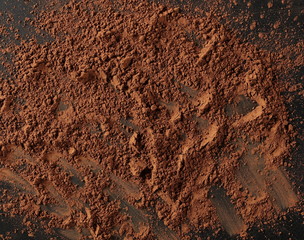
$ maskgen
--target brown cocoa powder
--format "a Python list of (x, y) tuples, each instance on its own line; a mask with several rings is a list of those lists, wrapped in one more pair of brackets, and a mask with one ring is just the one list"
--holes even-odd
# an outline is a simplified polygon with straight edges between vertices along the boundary
[[(72, 1), (55, 10), (43, 10), (32, 23), (38, 29), (45, 31), (55, 40), (45, 43), (22, 40), (22, 45), (10, 45), (7, 51), (14, 53), (13, 83), (5, 78), (1, 81), (1, 105), (0, 180), (8, 183), (18, 189), (15, 195), (4, 192), (1, 210), (12, 215), (23, 214), (31, 235), (35, 235), (35, 227), (25, 219), (38, 219), (46, 231), (53, 232), (56, 228), (58, 233), (68, 239), (110, 239), (116, 235), (124, 239), (191, 239), (189, 234), (200, 229), (211, 229), (215, 234), (221, 227), (231, 236), (237, 235), (246, 237), (247, 229), (258, 222), (270, 221), (290, 210), (301, 211), (301, 195), (289, 180), (285, 161), (294, 145), (295, 132), (288, 119), (288, 115), (281, 92), (286, 90), (287, 83), (278, 79), (278, 72), (284, 72), (295, 63), (289, 60), (281, 59), (277, 55), (240, 40), (235, 34), (224, 27), (213, 12), (197, 16), (187, 13), (176, 7), (143, 1)], [(303, 65), (303, 56), (299, 55), (295, 62), (298, 66)], [(286, 47), (285, 52), (293, 50)]]

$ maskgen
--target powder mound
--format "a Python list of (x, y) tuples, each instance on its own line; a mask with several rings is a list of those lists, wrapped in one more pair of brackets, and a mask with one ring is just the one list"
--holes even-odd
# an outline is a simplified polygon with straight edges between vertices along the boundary
[(198, 232), (211, 230), (214, 234), (222, 228), (230, 235), (246, 236), (247, 229), (257, 222), (270, 221), (285, 211), (298, 206), (299, 199), (282, 163), (292, 146), (293, 127), (289, 124), (286, 109), (280, 92), (284, 90), (284, 86), (277, 77), (271, 54), (241, 41), (232, 33), (220, 24), (212, 14), (194, 16), (172, 7), (145, 1), (86, 1), (70, 1), (55, 10), (44, 10), (32, 24), (50, 35), (54, 39), (50, 42), (22, 41), (21, 45), (14, 46), (14, 85), (2, 80), (0, 98), (2, 138), (0, 144), (0, 180), (14, 186), (14, 193), (4, 194), (1, 210), (40, 220), (45, 229), (70, 239), (189, 239)]

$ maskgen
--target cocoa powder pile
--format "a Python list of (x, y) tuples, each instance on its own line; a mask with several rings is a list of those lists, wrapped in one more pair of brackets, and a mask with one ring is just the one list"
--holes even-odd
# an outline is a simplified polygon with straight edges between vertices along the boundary
[[(2, 191), (0, 210), (8, 216), (22, 216), (22, 221), (27, 227), (27, 235), (34, 238), (41, 229), (56, 239), (217, 239), (224, 231), (227, 237), (249, 238), (250, 227), (266, 223), (272, 224), (288, 212), (302, 213), (302, 194), (289, 178), (286, 168), (291, 168), (293, 163), (288, 160), (295, 143), (296, 132), (290, 122), (282, 92), (291, 87), (278, 76), (286, 70), (283, 65), (291, 62), (282, 60), (282, 56), (259, 48), (238, 38), (236, 34), (220, 23), (213, 11), (194, 14), (172, 5), (141, 1), (73, 0), (63, 4), (52, 0), (44, 10), (35, 12), (36, 18), (25, 22), (35, 27), (38, 33), (50, 37), (51, 41), (40, 43), (35, 39), (20, 40), (21, 44), (10, 44), (1, 49), (2, 53), (11, 53), (13, 64), (3, 63), (14, 77), (2, 77), (0, 85), (1, 128), (0, 151), (0, 182), (11, 186)], [(303, 56), (298, 58), (297, 65), (303, 65)], [(6, 27), (0, 27), (0, 33), (6, 33)], [(12, 239), (3, 235), (2, 239)]]

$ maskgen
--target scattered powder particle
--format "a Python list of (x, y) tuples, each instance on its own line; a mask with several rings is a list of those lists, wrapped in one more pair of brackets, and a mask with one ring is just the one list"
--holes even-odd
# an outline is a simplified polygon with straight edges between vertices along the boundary
[(250, 30), (254, 30), (256, 28), (257, 24), (255, 21), (251, 23), (253, 24), (250, 25)]

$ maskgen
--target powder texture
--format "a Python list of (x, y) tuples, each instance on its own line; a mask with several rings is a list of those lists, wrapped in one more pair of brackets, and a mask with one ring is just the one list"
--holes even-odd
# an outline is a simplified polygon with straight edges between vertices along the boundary
[[(36, 219), (48, 234), (56, 233), (58, 239), (184, 239), (216, 237), (221, 228), (230, 236), (246, 237), (248, 229), (254, 224), (271, 221), (289, 211), (301, 211), (301, 195), (289, 179), (286, 169), (291, 164), (286, 160), (294, 144), (295, 131), (290, 123), (282, 94), (289, 86), (280, 77), (286, 70), (282, 66), (289, 63), (274, 54), (243, 41), (221, 24), (215, 14), (208, 12), (195, 15), (173, 6), (133, 0), (129, 1), (86, 0), (69, 2), (61, 6), (51, 1), (47, 10), (40, 11), (36, 19), (28, 22), (53, 40), (41, 44), (34, 40), (22, 40), (20, 45), (11, 45), (0, 50), (13, 53), (13, 66), (7, 68), (13, 75), (13, 79), (3, 77), (0, 84), (1, 133), (0, 146), (0, 181), (13, 186), (3, 192), (0, 208), (11, 215), (23, 215), (31, 237), (35, 236), (36, 226), (29, 219)], [(298, 66), (303, 65), (303, 56), (296, 59)], [(199, 237), (199, 230), (212, 232)], [(5, 35), (6, 29), (0, 26), (0, 33)]]

